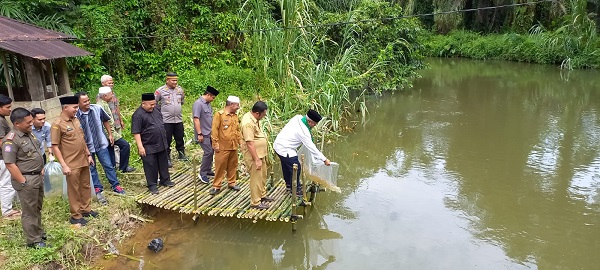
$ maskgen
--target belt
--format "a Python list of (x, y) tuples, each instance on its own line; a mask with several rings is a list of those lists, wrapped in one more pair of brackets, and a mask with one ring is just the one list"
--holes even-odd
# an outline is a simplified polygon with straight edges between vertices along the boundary
[(42, 172), (40, 171), (36, 171), (32, 172), (22, 172), (22, 175), (38, 175)]

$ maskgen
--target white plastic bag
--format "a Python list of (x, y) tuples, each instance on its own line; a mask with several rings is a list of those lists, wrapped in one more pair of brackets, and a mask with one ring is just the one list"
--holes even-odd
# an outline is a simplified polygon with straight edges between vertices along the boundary
[[(331, 191), (339, 193), (342, 191), (337, 185), (337, 180), (339, 165), (332, 161), (329, 167), (322, 162), (315, 162), (310, 152), (306, 147), (302, 146), (298, 151), (299, 158), (302, 163), (302, 170), (306, 173), (308, 180), (318, 183), (322, 187), (326, 188)], [(304, 161), (301, 160), (301, 155), (304, 155)]]
[(44, 193), (46, 197), (53, 196), (62, 193), (60, 192), (66, 191), (66, 186), (62, 186), (65, 180), (60, 163), (53, 160), (49, 162), (44, 166)]

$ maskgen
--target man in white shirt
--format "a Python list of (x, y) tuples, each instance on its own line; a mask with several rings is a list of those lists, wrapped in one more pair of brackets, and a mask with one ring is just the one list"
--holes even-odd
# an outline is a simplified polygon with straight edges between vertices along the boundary
[(305, 116), (299, 115), (294, 116), (284, 127), (276, 137), (273, 147), (281, 162), (283, 175), (287, 189), (291, 191), (293, 170), (293, 164), (298, 164), (297, 179), (297, 195), (302, 195), (301, 185), (299, 180), (300, 176), (301, 166), (298, 158), (297, 149), (303, 144), (312, 154), (314, 161), (323, 161), (325, 165), (330, 166), (330, 161), (317, 148), (312, 139), (311, 130), (322, 118), (320, 114), (313, 110), (309, 110)]

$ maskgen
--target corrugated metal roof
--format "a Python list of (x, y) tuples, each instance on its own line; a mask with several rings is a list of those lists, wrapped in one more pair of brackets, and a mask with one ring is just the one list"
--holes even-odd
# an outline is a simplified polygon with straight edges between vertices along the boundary
[(74, 38), (74, 36), (38, 27), (34, 25), (11, 19), (6, 17), (0, 16), (0, 48), (12, 52), (33, 58), (43, 60), (60, 58), (78, 56), (91, 55), (91, 53), (61, 40), (67, 38)]
[(69, 57), (91, 55), (91, 53), (68, 43), (58, 40), (49, 40), (47, 41), (0, 41), (0, 48), (32, 58), (41, 60), (45, 60)]

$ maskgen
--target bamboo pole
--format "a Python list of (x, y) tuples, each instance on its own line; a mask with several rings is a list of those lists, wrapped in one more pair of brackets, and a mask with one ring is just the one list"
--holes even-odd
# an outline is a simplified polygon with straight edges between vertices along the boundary
[(297, 202), (296, 198), (297, 184), (297, 178), (298, 164), (293, 164), (293, 169), (292, 186), (291, 195), (293, 199), (292, 200), (292, 207), (291, 211), (292, 221), (292, 231), (296, 231), (296, 212)]

